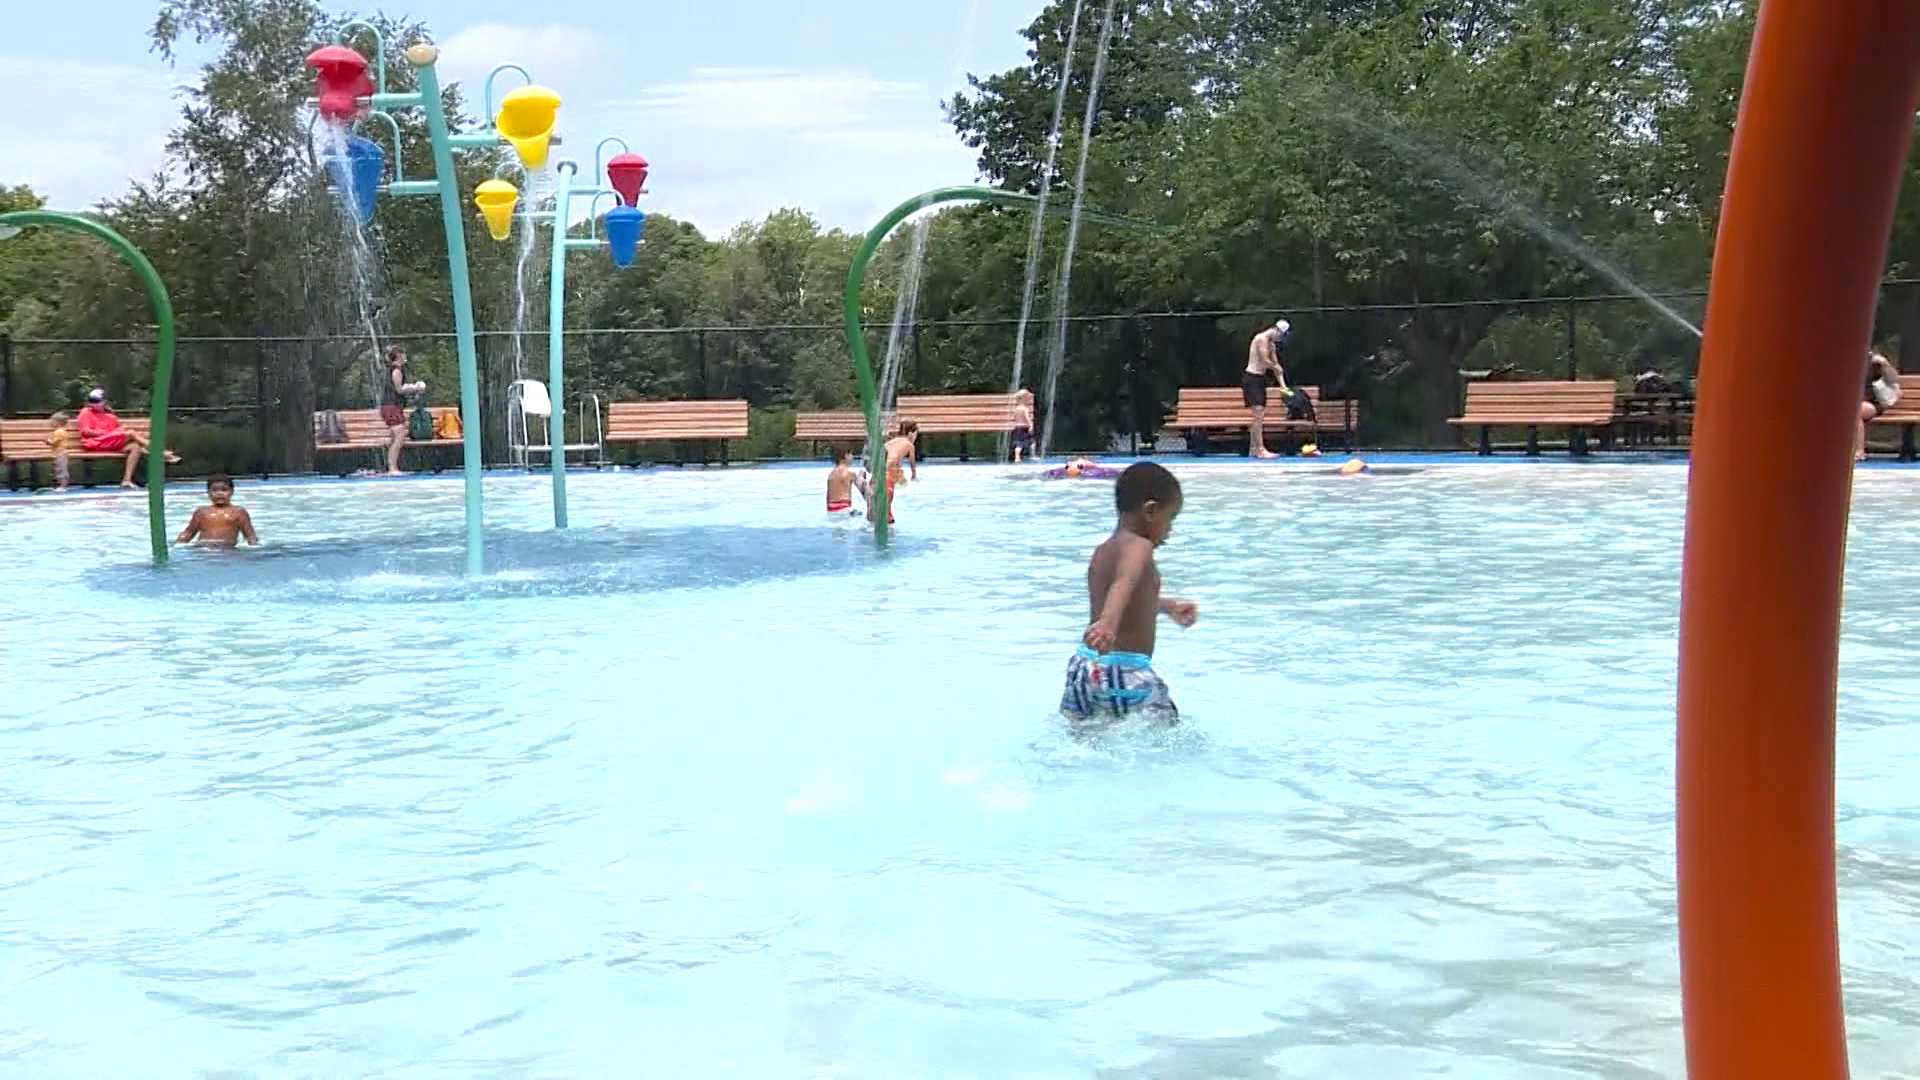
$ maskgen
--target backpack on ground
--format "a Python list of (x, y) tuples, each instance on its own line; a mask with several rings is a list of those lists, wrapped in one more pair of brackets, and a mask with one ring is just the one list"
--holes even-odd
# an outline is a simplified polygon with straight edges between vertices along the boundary
[(431, 441), (434, 437), (434, 417), (430, 410), (422, 405), (416, 407), (410, 415), (408, 425), (408, 438), (412, 441)]
[(1282, 392), (1286, 411), (1286, 418), (1291, 421), (1299, 421), (1316, 422), (1317, 418), (1314, 405), (1310, 397), (1302, 390), (1290, 388)]
[(320, 414), (316, 442), (321, 445), (335, 445), (348, 443), (348, 439), (342, 418), (337, 410), (325, 410)]

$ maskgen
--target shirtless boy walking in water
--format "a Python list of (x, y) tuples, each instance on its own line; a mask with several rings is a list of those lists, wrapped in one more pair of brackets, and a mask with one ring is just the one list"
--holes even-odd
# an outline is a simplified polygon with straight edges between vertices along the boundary
[(1196, 622), (1199, 608), (1191, 601), (1160, 597), (1161, 581), (1153, 553), (1167, 537), (1184, 501), (1179, 483), (1163, 466), (1143, 461), (1126, 468), (1114, 485), (1118, 522), (1112, 535), (1095, 549), (1087, 571), (1091, 622), (1074, 657), (1070, 660), (1060, 710), (1071, 719), (1114, 718), (1145, 712), (1176, 720), (1178, 713), (1166, 686), (1151, 668), (1158, 616), (1164, 613), (1185, 629)]
[(208, 545), (234, 547), (243, 535), (249, 545), (258, 545), (258, 539), (247, 510), (231, 504), (234, 489), (233, 482), (225, 475), (216, 474), (208, 478), (207, 487), (210, 504), (196, 509), (186, 527), (176, 540), (177, 544), (191, 543), (197, 540)]

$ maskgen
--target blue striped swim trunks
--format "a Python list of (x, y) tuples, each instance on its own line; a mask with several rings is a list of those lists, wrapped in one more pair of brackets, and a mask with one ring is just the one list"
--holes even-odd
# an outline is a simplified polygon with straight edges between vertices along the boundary
[(1061, 712), (1071, 718), (1119, 717), (1148, 712), (1177, 718), (1178, 712), (1166, 685), (1151, 668), (1151, 657), (1135, 653), (1116, 653), (1100, 654), (1082, 644), (1068, 663), (1065, 688), (1060, 707)]

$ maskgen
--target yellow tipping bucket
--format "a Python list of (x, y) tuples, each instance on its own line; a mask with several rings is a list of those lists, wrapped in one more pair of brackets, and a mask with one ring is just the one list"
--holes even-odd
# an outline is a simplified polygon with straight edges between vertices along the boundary
[(513, 90), (502, 99), (495, 120), (495, 130), (513, 146), (522, 163), (529, 169), (540, 169), (546, 162), (557, 110), (561, 103), (559, 95), (548, 88), (530, 85)]
[(478, 185), (475, 190), (474, 201), (484, 217), (491, 236), (497, 241), (507, 240), (511, 232), (513, 212), (518, 201), (518, 190), (513, 184), (497, 179), (490, 179)]

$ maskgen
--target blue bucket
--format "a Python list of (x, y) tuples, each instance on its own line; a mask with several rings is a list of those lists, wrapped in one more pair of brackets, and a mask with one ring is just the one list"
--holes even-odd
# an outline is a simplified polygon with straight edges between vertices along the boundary
[(645, 214), (637, 209), (623, 206), (608, 210), (603, 217), (603, 226), (613, 263), (617, 268), (626, 268), (632, 263), (637, 245), (644, 227)]
[(345, 155), (328, 155), (323, 164), (334, 189), (348, 192), (357, 223), (363, 227), (372, 222), (379, 184), (384, 174), (384, 153), (377, 143), (355, 135), (348, 140)]

